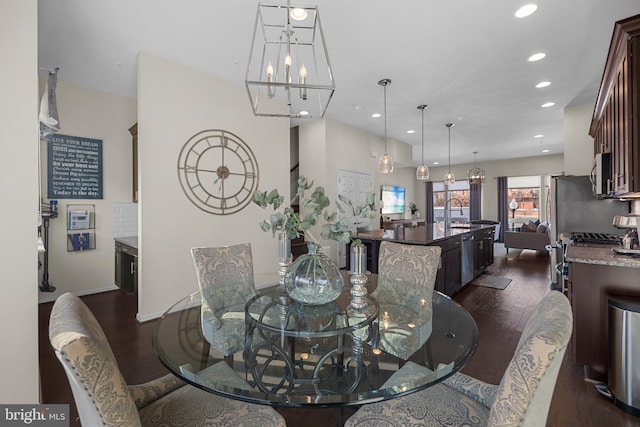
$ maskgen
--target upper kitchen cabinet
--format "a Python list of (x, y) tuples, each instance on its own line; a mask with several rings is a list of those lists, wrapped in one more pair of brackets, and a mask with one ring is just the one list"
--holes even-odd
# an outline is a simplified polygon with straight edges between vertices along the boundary
[(132, 136), (132, 194), (132, 201), (136, 204), (138, 201), (138, 172), (137, 168), (138, 164), (138, 136), (137, 129), (138, 125), (136, 122), (129, 130)]
[(611, 180), (607, 184), (609, 194), (616, 196), (640, 192), (640, 45), (640, 14), (620, 21), (615, 25), (602, 80), (593, 115), (589, 133), (594, 139), (594, 153), (610, 153)]

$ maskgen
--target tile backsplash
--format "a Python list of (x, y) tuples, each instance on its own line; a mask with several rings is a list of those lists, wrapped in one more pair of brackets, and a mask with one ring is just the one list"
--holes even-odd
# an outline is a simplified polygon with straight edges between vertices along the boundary
[(113, 204), (113, 237), (115, 238), (137, 236), (138, 232), (138, 206), (136, 203), (126, 202), (117, 202)]

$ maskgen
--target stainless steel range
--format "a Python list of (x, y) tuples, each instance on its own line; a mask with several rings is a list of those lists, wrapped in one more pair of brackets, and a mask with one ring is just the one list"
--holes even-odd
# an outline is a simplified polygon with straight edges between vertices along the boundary
[(581, 232), (571, 232), (570, 237), (571, 241), (575, 244), (604, 244), (619, 245), (622, 239), (622, 235), (610, 233)]

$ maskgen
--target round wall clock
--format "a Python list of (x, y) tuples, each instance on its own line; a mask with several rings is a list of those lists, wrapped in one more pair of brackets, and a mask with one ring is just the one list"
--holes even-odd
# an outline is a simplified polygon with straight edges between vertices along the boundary
[(259, 173), (257, 161), (251, 149), (241, 138), (230, 132), (222, 130), (204, 130), (194, 135), (185, 143), (180, 152), (177, 166), (180, 183), (185, 194), (194, 205), (206, 212), (218, 215), (226, 215), (240, 211), (251, 202), (254, 191), (258, 189)]

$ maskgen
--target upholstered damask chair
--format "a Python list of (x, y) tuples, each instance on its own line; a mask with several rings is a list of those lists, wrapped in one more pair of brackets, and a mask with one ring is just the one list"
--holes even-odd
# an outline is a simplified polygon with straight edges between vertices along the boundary
[(192, 248), (191, 252), (195, 268), (202, 301), (201, 308), (201, 321), (203, 334), (207, 342), (225, 356), (230, 356), (244, 349), (244, 333), (245, 329), (244, 312), (246, 302), (257, 294), (254, 283), (254, 277), (251, 247), (249, 243), (245, 243), (223, 247), (200, 247)]
[(429, 246), (401, 244), (387, 241), (383, 241), (380, 245), (379, 251), (378, 270), (378, 279), (387, 282), (401, 282), (407, 284), (414, 284), (424, 290), (433, 291), (438, 267), (440, 262), (441, 248), (438, 246)]
[(378, 285), (373, 294), (379, 303), (378, 338), (377, 346), (384, 351), (406, 360), (426, 342), (432, 331), (431, 317), (432, 313), (431, 302), (442, 248), (435, 246), (407, 245), (384, 241), (380, 244), (378, 270)]
[(361, 407), (346, 423), (346, 427), (369, 426), (545, 426), (552, 396), (558, 374), (572, 331), (572, 312), (567, 298), (559, 291), (551, 291), (539, 304), (525, 326), (513, 356), (499, 385), (488, 384), (460, 373), (454, 374), (442, 383), (406, 396)]
[(188, 385), (171, 374), (144, 384), (128, 386), (125, 381), (103, 330), (87, 306), (77, 296), (67, 293), (57, 299), (52, 310), (49, 327), (49, 336), (56, 355), (63, 366), (72, 390), (82, 426), (181, 426), (185, 427), (208, 426), (285, 426), (285, 420), (272, 408), (233, 400), (209, 393)]

